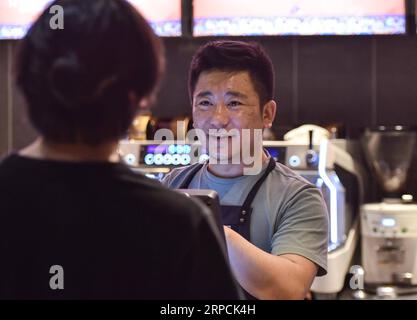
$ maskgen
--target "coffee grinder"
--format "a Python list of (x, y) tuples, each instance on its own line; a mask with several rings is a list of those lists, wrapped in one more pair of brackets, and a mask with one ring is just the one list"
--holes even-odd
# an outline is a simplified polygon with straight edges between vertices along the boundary
[(365, 273), (364, 282), (366, 291), (380, 295), (388, 292), (393, 296), (410, 293), (417, 292), (417, 205), (413, 200), (412, 196), (403, 194), (407, 176), (413, 156), (416, 139), (416, 131), (402, 126), (389, 127), (381, 126), (376, 128), (366, 130), (362, 139), (363, 150), (369, 165), (373, 171), (374, 177), (384, 194), (382, 201), (378, 203), (368, 203), (361, 206), (361, 236), (362, 262)]

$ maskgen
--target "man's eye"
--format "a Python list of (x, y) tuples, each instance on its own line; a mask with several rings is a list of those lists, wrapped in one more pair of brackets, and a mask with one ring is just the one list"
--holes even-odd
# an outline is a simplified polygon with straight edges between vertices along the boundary
[(232, 101), (228, 103), (228, 106), (233, 107), (237, 107), (241, 105), (242, 105), (242, 103), (238, 101)]
[(198, 106), (207, 107), (211, 105), (210, 101), (206, 100), (204, 100), (199, 102), (198, 101)]

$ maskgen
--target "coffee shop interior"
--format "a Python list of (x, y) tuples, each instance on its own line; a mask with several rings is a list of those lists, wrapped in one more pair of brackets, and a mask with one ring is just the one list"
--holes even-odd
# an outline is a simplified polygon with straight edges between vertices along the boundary
[[(314, 0), (275, 1), (271, 0), (158, 0), (140, 1), (130, 0), (146, 18), (156, 34), (161, 37), (165, 47), (166, 71), (151, 110), (140, 112), (119, 144), (119, 158), (135, 171), (144, 173), (152, 179), (160, 179), (174, 168), (193, 163), (190, 144), (174, 143), (161, 149), (153, 139), (155, 132), (162, 128), (172, 129), (178, 139), (185, 136), (192, 127), (191, 108), (187, 88), (188, 70), (191, 59), (198, 47), (210, 40), (229, 39), (260, 42), (271, 58), (275, 73), (275, 99), (278, 105), (276, 117), (271, 129), (264, 132), (264, 148), (279, 162), (287, 166), (318, 187), (322, 192), (329, 214), (328, 271), (326, 276), (315, 278), (311, 288), (311, 296), (316, 299), (417, 299), (417, 93), (417, 30), (416, 26), (417, 6), (415, 0)], [(1, 0), (0, 5), (0, 157), (27, 146), (37, 136), (26, 115), (25, 101), (13, 81), (14, 59), (20, 40), (35, 17), (49, 1), (13, 1)]]

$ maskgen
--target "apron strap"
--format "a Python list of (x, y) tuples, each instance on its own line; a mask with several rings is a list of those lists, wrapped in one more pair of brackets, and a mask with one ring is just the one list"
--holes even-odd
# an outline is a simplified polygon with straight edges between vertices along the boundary
[[(272, 156), (270, 159), (267, 168), (259, 180), (255, 184), (249, 193), (242, 206), (242, 210), (246, 210), (250, 209), (250, 207), (258, 191), (263, 183), (266, 179), (270, 172), (272, 172), (276, 166), (276, 163)], [(186, 176), (182, 184), (177, 189), (188, 189), (189, 186), (196, 173), (204, 166), (204, 162), (203, 164), (200, 163), (193, 168)]]
[[(261, 186), (266, 179), (270, 172), (274, 170), (276, 166), (276, 162), (273, 157), (270, 157), (270, 159), (267, 168), (261, 177), (255, 184), (249, 193), (242, 206), (242, 211), (243, 215), (250, 211), (251, 205), (259, 190)], [(244, 214), (243, 212), (244, 210), (245, 212)]]
[(204, 164), (200, 164), (202, 163), (195, 165), (195, 167), (191, 169), (189, 173), (186, 176), (183, 182), (178, 188), (179, 189), (188, 189), (189, 186), (196, 173), (202, 168)]

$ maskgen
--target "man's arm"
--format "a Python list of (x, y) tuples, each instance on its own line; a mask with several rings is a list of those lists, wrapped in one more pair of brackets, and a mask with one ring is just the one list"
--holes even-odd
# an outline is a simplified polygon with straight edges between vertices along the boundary
[(259, 299), (304, 299), (313, 281), (318, 269), (317, 265), (308, 259), (296, 254), (285, 254), (278, 256), (268, 253), (256, 247), (230, 228), (224, 227), (227, 241), (229, 259), (236, 278), (242, 287), (252, 295)]
[(304, 299), (306, 294), (309, 289), (316, 274), (325, 274), (328, 242), (328, 214), (320, 191), (316, 188), (296, 182), (292, 192), (288, 194), (287, 199), (281, 205), (282, 214), (279, 215), (276, 221), (277, 225), (271, 236), (271, 252), (265, 252), (249, 242), (231, 229), (225, 230), (227, 238), (229, 260), (240, 284), (251, 294), (260, 299)]

